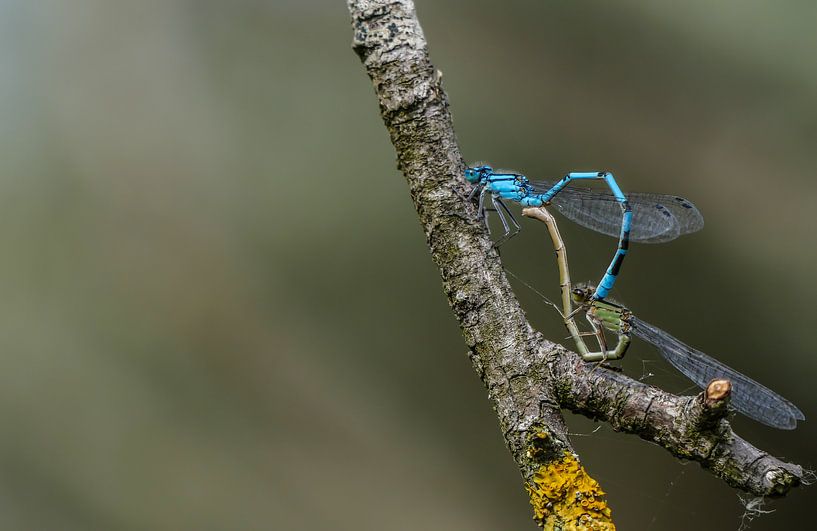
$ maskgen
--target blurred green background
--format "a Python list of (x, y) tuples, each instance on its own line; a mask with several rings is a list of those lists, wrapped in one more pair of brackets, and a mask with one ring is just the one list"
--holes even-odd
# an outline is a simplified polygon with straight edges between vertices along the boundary
[[(0, 2), (1, 285), (0, 446), (0, 528), (12, 530), (534, 530), (521, 482), (447, 304), (378, 112), (370, 81), (352, 50), (348, 12), (342, 1), (4, 0)], [(551, 179), (571, 170), (612, 169), (625, 189), (683, 194), (694, 200), (707, 218), (706, 230), (664, 246), (634, 246), (615, 295), (642, 317), (781, 392), (804, 410), (808, 420), (793, 432), (774, 431), (738, 416), (733, 424), (744, 437), (777, 456), (813, 467), (815, 343), (817, 159), (817, 5), (812, 1), (471, 1), (417, 1), (434, 64), (442, 71), (464, 156)], [(694, 464), (683, 464), (659, 448), (578, 417), (569, 417), (576, 444), (591, 474), (602, 482), (621, 530), (737, 529), (743, 511), (735, 492)], [(523, 233), (502, 248), (505, 265), (550, 296), (557, 294), (556, 268), (542, 226), (526, 221)], [(563, 222), (575, 278), (596, 280), (614, 250), (615, 241)], [(622, 366), (627, 373), (674, 392), (696, 392), (648, 347), (636, 344)], [(753, 524), (752, 530), (793, 528), (813, 520), (814, 491), (798, 490)], [(552, 339), (565, 336), (558, 317), (521, 285), (517, 292), (532, 322)]]

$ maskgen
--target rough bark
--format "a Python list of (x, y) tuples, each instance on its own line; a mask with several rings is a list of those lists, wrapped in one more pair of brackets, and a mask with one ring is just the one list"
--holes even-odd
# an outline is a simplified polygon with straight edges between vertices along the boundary
[[(470, 189), (463, 177), (464, 168), (440, 74), (429, 60), (426, 42), (411, 0), (348, 0), (354, 32), (353, 45), (373, 83), (382, 116), (397, 154), (398, 166), (406, 178), (433, 259), (439, 269), (447, 298), (462, 330), (474, 368), (486, 386), (507, 445), (525, 481), (538, 520), (549, 525), (570, 525), (556, 506), (568, 502), (542, 490), (543, 477), (566, 470), (565, 456), (577, 457), (568, 437), (561, 407), (609, 423), (614, 429), (635, 434), (662, 446), (677, 457), (694, 460), (732, 486), (756, 495), (781, 495), (800, 483), (803, 473), (799, 466), (782, 462), (736, 436), (726, 419), (725, 397), (712, 401), (703, 393), (695, 397), (677, 396), (633, 380), (623, 374), (586, 364), (579, 356), (544, 338), (530, 326), (511, 289), (498, 256), (482, 224), (477, 221), (474, 205), (465, 199)], [(605, 527), (604, 508), (593, 514), (580, 516), (587, 525)]]

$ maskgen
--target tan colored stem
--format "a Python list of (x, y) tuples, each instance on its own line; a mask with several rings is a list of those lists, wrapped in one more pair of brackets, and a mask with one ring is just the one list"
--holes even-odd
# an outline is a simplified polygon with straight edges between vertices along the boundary
[(572, 303), (570, 275), (567, 260), (566, 249), (554, 217), (549, 213), (544, 206), (523, 208), (522, 212), (524, 216), (539, 220), (545, 224), (552, 240), (556, 254), (559, 271), (560, 286), (562, 302), (562, 316), (565, 325), (574, 339), (578, 352), (583, 358), (587, 357), (590, 353), (575, 322)]
[(574, 340), (578, 352), (585, 361), (603, 361), (621, 359), (629, 346), (629, 337), (625, 334), (618, 334), (618, 342), (614, 349), (608, 351), (603, 328), (594, 324), (594, 334), (601, 350), (597, 352), (590, 352), (586, 345), (575, 321), (574, 314), (579, 312), (582, 308), (572, 309), (572, 290), (565, 246), (554, 218), (544, 206), (524, 208), (522, 212), (524, 216), (533, 218), (545, 223), (551, 238), (557, 257), (560, 279), (560, 286), (563, 306), (562, 315), (564, 323)]

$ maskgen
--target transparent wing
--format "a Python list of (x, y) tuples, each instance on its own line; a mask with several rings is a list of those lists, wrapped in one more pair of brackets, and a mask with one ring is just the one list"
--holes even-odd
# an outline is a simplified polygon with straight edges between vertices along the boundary
[(759, 383), (678, 340), (666, 332), (635, 317), (631, 317), (632, 334), (656, 347), (667, 361), (703, 390), (713, 378), (727, 378), (732, 384), (732, 397), (731, 402), (737, 411), (763, 424), (780, 429), (795, 429), (798, 420), (805, 420), (804, 415), (797, 407), (786, 399)]
[[(572, 221), (600, 233), (619, 238), (622, 222), (622, 209), (617, 201), (600, 200), (580, 194), (573, 193), (566, 189), (555, 196), (552, 202), (559, 212)], [(680, 224), (670, 210), (659, 204), (644, 205), (630, 200), (632, 212), (632, 221), (630, 233), (630, 241), (645, 243), (660, 243), (673, 240), (680, 235)]]
[[(689, 201), (679, 196), (638, 192), (625, 194), (633, 212), (633, 219), (630, 236), (631, 241), (646, 243), (662, 243), (676, 238), (680, 235), (700, 230), (704, 225), (702, 213)], [(568, 186), (555, 196), (552, 202), (563, 215), (572, 221), (595, 231), (615, 237), (619, 237), (622, 218), (621, 208), (613, 195), (608, 191)], [(553, 184), (544, 180), (532, 183), (533, 193), (544, 193), (552, 188)]]

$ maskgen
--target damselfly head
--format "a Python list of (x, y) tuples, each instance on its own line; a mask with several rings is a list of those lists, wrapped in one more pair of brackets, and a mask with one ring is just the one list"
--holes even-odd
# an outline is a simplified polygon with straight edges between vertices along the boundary
[(588, 283), (582, 283), (574, 286), (571, 291), (571, 295), (573, 302), (578, 303), (582, 303), (586, 302), (590, 300), (595, 291), (595, 287)]
[(486, 164), (482, 163), (477, 163), (465, 169), (465, 177), (469, 182), (473, 183), (477, 183), (484, 178), (489, 176), (493, 171), (492, 167)]

